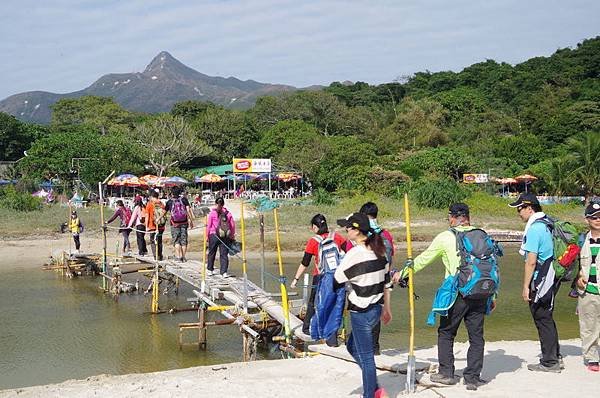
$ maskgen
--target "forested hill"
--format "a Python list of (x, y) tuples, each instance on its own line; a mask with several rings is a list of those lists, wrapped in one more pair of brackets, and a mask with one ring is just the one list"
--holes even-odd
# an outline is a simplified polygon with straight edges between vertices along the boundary
[[(0, 137), (0, 157), (12, 159), (21, 157), (24, 149), (31, 147), (27, 157), (20, 164), (23, 175), (32, 179), (55, 175), (67, 176), (55, 154), (66, 152), (64, 159), (87, 156), (107, 160), (105, 166), (100, 160), (83, 173), (90, 182), (97, 181), (115, 165), (121, 164), (122, 171), (143, 172), (146, 160), (152, 153), (143, 141), (145, 136), (175, 127), (202, 149), (189, 153), (176, 153), (179, 168), (227, 162), (236, 156), (271, 157), (280, 168), (301, 170), (314, 186), (330, 191), (347, 192), (372, 190), (395, 195), (405, 190), (422, 192), (424, 202), (431, 204), (445, 193), (459, 196), (469, 194), (458, 183), (465, 172), (480, 172), (504, 178), (528, 171), (543, 179), (533, 189), (560, 194), (599, 193), (600, 183), (600, 37), (586, 40), (572, 48), (562, 49), (548, 57), (536, 57), (515, 66), (490, 60), (472, 65), (459, 72), (420, 72), (402, 81), (373, 86), (365, 83), (334, 83), (319, 91), (296, 91), (276, 96), (262, 96), (249, 110), (234, 110), (195, 100), (177, 102), (168, 114), (158, 115), (131, 113), (108, 98), (86, 97), (58, 101), (54, 107), (51, 124), (47, 127), (21, 123), (0, 113), (0, 122), (14, 132)], [(129, 147), (118, 155), (123, 144)]]

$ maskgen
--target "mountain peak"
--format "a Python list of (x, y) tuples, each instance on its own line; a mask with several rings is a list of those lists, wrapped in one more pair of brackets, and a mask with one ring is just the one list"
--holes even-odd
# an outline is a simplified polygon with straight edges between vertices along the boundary
[(167, 51), (161, 51), (158, 55), (157, 54), (146, 68), (144, 72), (147, 73), (147, 72), (156, 71), (171, 66), (183, 66), (183, 64), (175, 58)]

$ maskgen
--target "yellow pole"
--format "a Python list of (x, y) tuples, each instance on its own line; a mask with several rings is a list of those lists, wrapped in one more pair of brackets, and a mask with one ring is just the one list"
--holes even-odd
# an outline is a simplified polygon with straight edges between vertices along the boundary
[(288, 344), (291, 342), (291, 331), (289, 315), (289, 305), (288, 301), (287, 290), (284, 282), (285, 278), (281, 253), (281, 247), (280, 242), (277, 209), (272, 210), (274, 213), (275, 231), (277, 252), (279, 269), (280, 283), (280, 288), (282, 296), (282, 303), (284, 314), (284, 323), (285, 339)]
[(407, 252), (408, 276), (408, 286), (409, 304), (410, 324), (409, 351), (407, 369), (406, 389), (410, 393), (415, 392), (415, 365), (414, 346), (415, 322), (414, 299), (414, 271), (412, 261), (412, 240), (410, 228), (410, 213), (408, 196), (405, 192), (404, 200), (406, 232)]
[[(102, 264), (102, 271), (106, 276), (107, 270), (107, 243), (106, 228), (104, 222), (104, 200), (103, 193), (102, 184), (103, 183), (99, 182), (99, 188), (100, 208), (101, 224), (103, 241)], [(107, 289), (107, 285), (106, 278), (102, 277), (102, 287), (105, 292)]]
[(245, 233), (245, 229), (244, 206), (244, 202), (242, 199), (241, 204), (241, 229), (242, 251), (242, 267), (244, 283), (244, 288), (243, 293), (244, 297), (244, 312), (247, 313), (248, 311), (248, 289), (247, 266), (246, 252)]
[(203, 259), (202, 278), (201, 289), (202, 293), (205, 293), (206, 274), (207, 260), (207, 249), (208, 227), (208, 214), (205, 218), (204, 234), (203, 239)]

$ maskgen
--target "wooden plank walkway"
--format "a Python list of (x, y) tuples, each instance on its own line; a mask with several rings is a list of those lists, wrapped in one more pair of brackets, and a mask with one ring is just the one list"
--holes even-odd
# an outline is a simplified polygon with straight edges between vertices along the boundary
[[(234, 305), (243, 305), (244, 299), (244, 279), (240, 277), (236, 277), (232, 276), (225, 278), (219, 275), (210, 276), (206, 275), (204, 292), (209, 296), (211, 291), (215, 288), (228, 293), (224, 294), (224, 299)], [(189, 260), (183, 263), (171, 261), (158, 261), (159, 265), (167, 272), (175, 276), (201, 291), (202, 287), (202, 276), (203, 262), (194, 260)], [(256, 308), (262, 309), (274, 319), (283, 325), (285, 321), (285, 317), (283, 308), (281, 304), (270, 297), (272, 296), (248, 279), (248, 293), (249, 309)], [(290, 312), (290, 328), (296, 338), (306, 342), (313, 340), (310, 337), (302, 332), (302, 320)], [(150, 256), (134, 256), (134, 258), (143, 263), (154, 264), (157, 262)]]

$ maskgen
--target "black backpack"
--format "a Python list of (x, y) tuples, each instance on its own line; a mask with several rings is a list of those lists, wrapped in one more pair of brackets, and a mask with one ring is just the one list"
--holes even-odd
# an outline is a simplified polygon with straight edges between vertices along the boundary
[(457, 243), (457, 252), (460, 257), (460, 263), (457, 275), (459, 292), (463, 297), (468, 298), (477, 299), (488, 298), (497, 292), (500, 284), (500, 280), (497, 257), (502, 256), (502, 251), (500, 247), (484, 230), (476, 228), (471, 230), (461, 231), (451, 228), (450, 230), (455, 234)]
[(218, 237), (222, 239), (228, 238), (230, 233), (230, 227), (227, 216), (228, 215), (228, 211), (224, 209), (222, 213), (218, 213), (218, 218), (219, 222), (218, 223), (216, 232)]

